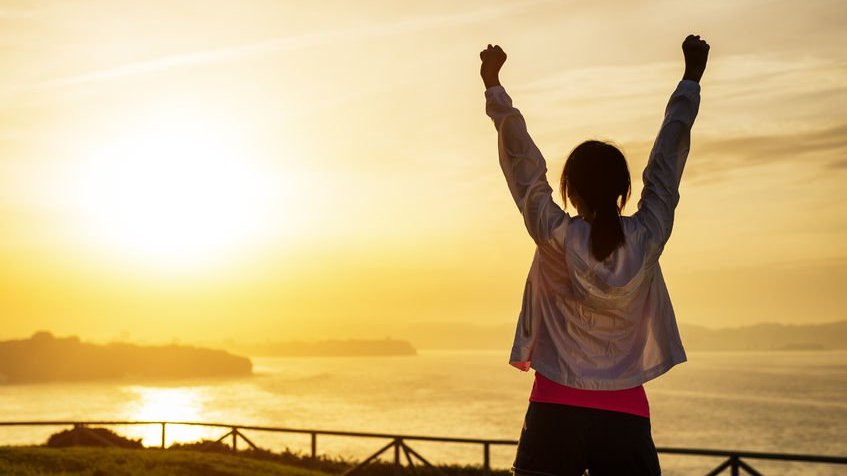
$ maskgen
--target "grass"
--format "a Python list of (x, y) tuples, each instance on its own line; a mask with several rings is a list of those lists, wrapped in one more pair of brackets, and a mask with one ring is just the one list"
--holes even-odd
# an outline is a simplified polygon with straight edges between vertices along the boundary
[(0, 474), (7, 476), (143, 476), (327, 476), (328, 473), (235, 455), (185, 450), (102, 448), (85, 447), (55, 448), (28, 446), (14, 447), (0, 447)]

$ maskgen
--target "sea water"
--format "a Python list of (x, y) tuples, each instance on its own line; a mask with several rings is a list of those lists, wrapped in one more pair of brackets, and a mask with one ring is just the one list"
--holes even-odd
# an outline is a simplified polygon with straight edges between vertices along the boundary
[[(163, 382), (114, 381), (0, 386), (0, 406), (4, 420), (142, 420), (201, 421), (311, 429), (516, 440), (519, 436), (533, 376), (510, 367), (504, 351), (422, 351), (416, 356), (386, 357), (353, 357), (254, 358), (254, 376), (234, 379), (210, 379)], [(650, 404), (653, 437), (657, 446), (836, 455), (847, 456), (847, 351), (788, 351), (780, 352), (688, 352), (688, 361), (645, 385)], [(432, 462), (482, 463), (482, 445), (408, 441), (409, 445)], [(388, 440), (319, 435), (317, 442), (318, 452), (353, 458), (364, 457), (386, 444)], [(767, 475), (847, 475), (847, 466), (747, 461)], [(703, 474), (719, 464), (721, 459), (659, 454), (665, 475)], [(257, 446), (309, 451), (309, 435), (244, 432)], [(50, 433), (63, 428), (12, 427), (0, 429), (0, 444), (42, 443)], [(166, 443), (220, 437), (229, 430), (169, 425)], [(161, 428), (157, 426), (113, 427), (116, 431), (155, 447), (161, 444)], [(515, 446), (494, 446), (491, 450), (492, 466), (508, 468), (514, 459)]]

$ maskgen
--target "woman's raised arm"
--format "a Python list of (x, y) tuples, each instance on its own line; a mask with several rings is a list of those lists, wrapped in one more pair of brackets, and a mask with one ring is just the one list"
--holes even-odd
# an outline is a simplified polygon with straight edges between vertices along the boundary
[(518, 109), (513, 107), (511, 99), (499, 81), (499, 71), (507, 57), (500, 46), (490, 46), (480, 54), (482, 61), (481, 74), (486, 87), (486, 113), (493, 121), (498, 133), (498, 147), (500, 163), (510, 191), (523, 217), (527, 230), (535, 242), (540, 245), (553, 242), (563, 247), (568, 216), (552, 199), (552, 189), (546, 179), (546, 163), (540, 151), (529, 135), (524, 118)]
[(705, 68), (709, 45), (697, 36), (689, 35), (683, 43), (683, 50), (686, 61), (685, 74), (672, 95), (665, 110), (665, 117), (656, 139), (643, 174), (644, 186), (636, 215), (644, 225), (651, 241), (657, 245), (660, 253), (669, 238), (672, 230), (675, 209), (679, 201), (679, 185), (690, 148), (690, 131), (699, 109), (700, 97), (700, 88), (699, 81)]

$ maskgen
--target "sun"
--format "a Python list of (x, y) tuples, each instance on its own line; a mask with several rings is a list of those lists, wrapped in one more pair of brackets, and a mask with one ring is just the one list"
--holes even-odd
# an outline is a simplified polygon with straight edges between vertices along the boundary
[(248, 247), (267, 233), (280, 204), (276, 175), (252, 155), (249, 146), (239, 137), (237, 125), (218, 120), (204, 114), (192, 114), (160, 108), (128, 125), (123, 132), (92, 145), (74, 176), (74, 208), (88, 241), (102, 251), (110, 251), (160, 267), (193, 267), (224, 261), (240, 248)]

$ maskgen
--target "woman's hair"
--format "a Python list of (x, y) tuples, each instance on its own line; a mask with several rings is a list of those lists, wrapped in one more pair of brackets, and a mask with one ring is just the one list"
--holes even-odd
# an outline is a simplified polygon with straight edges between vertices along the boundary
[(577, 195), (586, 218), (591, 224), (590, 238), (592, 253), (597, 260), (602, 261), (625, 242), (620, 213), (630, 195), (631, 181), (626, 159), (620, 150), (611, 144), (594, 140), (589, 140), (577, 146), (568, 156), (561, 177), (561, 192), (566, 208), (569, 193)]

